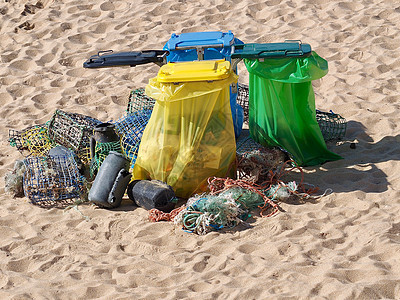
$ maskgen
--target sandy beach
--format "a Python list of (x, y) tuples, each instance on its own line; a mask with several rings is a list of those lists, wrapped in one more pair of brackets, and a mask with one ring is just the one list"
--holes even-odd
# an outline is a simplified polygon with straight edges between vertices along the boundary
[[(0, 148), (0, 299), (400, 299), (400, 57), (400, 4), (396, 1), (362, 0), (358, 1), (294, 0), (276, 1), (169, 0), (105, 1), (45, 0), (41, 1), (7, 0), (0, 3)], [(77, 209), (44, 208), (31, 204), (28, 198), (14, 198), (4, 192), (5, 175), (22, 156), (8, 141), (8, 129), (19, 130), (48, 121), (57, 109), (90, 116), (104, 122), (119, 119), (125, 112), (130, 91), (144, 87), (160, 68), (154, 64), (128, 68), (84, 69), (82, 63), (100, 50), (123, 51), (161, 49), (172, 33), (229, 30), (245, 43), (281, 42), (285, 40), (301, 40), (329, 62), (329, 74), (313, 83), (317, 108), (324, 111), (332, 110), (348, 120), (346, 135), (342, 141), (328, 143), (328, 148), (345, 159), (305, 169), (305, 182), (332, 192), (322, 198), (300, 204), (280, 203), (282, 211), (270, 218), (252, 217), (249, 228), (242, 225), (228, 231), (212, 232), (202, 236), (191, 234), (170, 222), (150, 223), (147, 210), (135, 207), (127, 197), (118, 209), (108, 210), (84, 203)], [(249, 75), (242, 62), (239, 66), (239, 82), (249, 84)]]

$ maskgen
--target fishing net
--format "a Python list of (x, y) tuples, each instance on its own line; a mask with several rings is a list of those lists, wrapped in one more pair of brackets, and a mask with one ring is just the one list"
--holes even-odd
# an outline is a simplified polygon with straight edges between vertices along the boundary
[(201, 235), (213, 230), (218, 230), (224, 228), (230, 228), (236, 226), (239, 221), (240, 223), (238, 216), (245, 211), (242, 211), (234, 200), (219, 196), (207, 195), (202, 196), (197, 196), (189, 199), (186, 206), (186, 209), (179, 213), (174, 219), (175, 224), (181, 225), (184, 229)]
[(237, 175), (238, 179), (243, 179), (255, 183), (261, 183), (269, 180), (271, 172), (273, 172), (286, 161), (286, 153), (276, 147), (269, 148), (261, 145), (250, 138), (248, 131), (244, 130), (241, 135), (237, 140), (236, 145), (237, 169)]
[(32, 203), (45, 206), (54, 204), (54, 202), (69, 203), (64, 200), (78, 198), (85, 192), (83, 177), (80, 174), (75, 160), (71, 152), (71, 155), (39, 157), (39, 156), (26, 158), (24, 162), (26, 170), (24, 176), (24, 195), (29, 198)]
[(25, 151), (28, 151), (30, 155), (38, 156), (42, 156), (47, 154), (50, 149), (55, 145), (49, 138), (47, 128), (45, 124), (41, 125), (35, 125), (19, 131), (10, 129), (9, 132), (9, 140), (10, 145), (17, 148), (23, 155)]
[(144, 130), (150, 118), (151, 114), (151, 110), (143, 109), (138, 111), (134, 111), (128, 114), (115, 122), (115, 127), (117, 132), (121, 138), (121, 146), (125, 156), (131, 160), (131, 166), (132, 168), (136, 160), (139, 147)]
[[(231, 228), (241, 223), (251, 216), (250, 212), (256, 208), (259, 209), (261, 217), (266, 217), (273, 216), (279, 209), (277, 202), (284, 202), (296, 204), (300, 203), (305, 199), (316, 199), (323, 196), (310, 196), (317, 191), (316, 187), (306, 189), (303, 183), (303, 172), (299, 166), (289, 167), (295, 161), (287, 161), (273, 172), (269, 182), (265, 182), (261, 185), (256, 184), (245, 180), (225, 178), (209, 178), (209, 186), (210, 193), (200, 195), (196, 195), (188, 199), (186, 205), (178, 208), (169, 214), (166, 214), (156, 209), (152, 209), (149, 213), (149, 219), (154, 222), (164, 220), (169, 221), (173, 220), (175, 224), (181, 225), (183, 230), (198, 234), (205, 234), (213, 230), (219, 230), (223, 228)], [(299, 169), (301, 174), (301, 179), (299, 183), (294, 181), (284, 182), (282, 177), (295, 169)]]
[[(263, 217), (268, 217), (273, 215), (278, 212), (278, 205), (266, 196), (265, 192), (269, 187), (259, 185), (245, 180), (237, 179), (237, 180), (229, 178), (210, 178), (208, 187), (212, 195), (217, 195), (226, 191), (232, 190), (234, 188), (242, 188), (247, 190), (253, 193), (255, 193), (261, 196), (263, 200), (263, 204), (258, 206), (261, 210), (260, 215)], [(263, 213), (268, 212), (267, 215)]]
[(249, 88), (247, 85), (239, 83), (238, 86), (237, 97), (236, 102), (243, 108), (244, 114), (244, 123), (248, 124), (249, 116)]
[(128, 114), (143, 110), (148, 110), (152, 111), (155, 104), (156, 100), (152, 98), (145, 95), (145, 89), (143, 88), (138, 88), (140, 89), (133, 90), (130, 95), (127, 110)]
[(199, 234), (205, 234), (210, 231), (215, 230), (219, 230), (223, 228), (232, 228), (248, 218), (250, 210), (265, 204), (263, 195), (244, 187), (237, 186), (222, 191), (216, 194), (207, 194), (197, 195), (188, 199), (185, 209), (181, 210), (174, 219), (174, 223), (182, 225), (183, 229)]
[(98, 142), (96, 143), (94, 156), (91, 161), (90, 170), (90, 175), (93, 176), (97, 174), (98, 170), (106, 157), (107, 157), (111, 150), (122, 154), (122, 150), (120, 141), (116, 141), (114, 142), (102, 143)]
[(317, 110), (316, 113), (316, 117), (324, 139), (326, 141), (343, 138), (345, 136), (347, 125), (346, 119), (342, 117), (338, 114), (333, 113), (332, 111), (328, 112), (324, 112)]
[(75, 113), (70, 113), (59, 110), (56, 111), (52, 118), (48, 124), (48, 133), (51, 140), (56, 143), (64, 146), (74, 151), (84, 164), (90, 163), (90, 138), (93, 134), (93, 130), (96, 125), (101, 124), (101, 122), (91, 117)]

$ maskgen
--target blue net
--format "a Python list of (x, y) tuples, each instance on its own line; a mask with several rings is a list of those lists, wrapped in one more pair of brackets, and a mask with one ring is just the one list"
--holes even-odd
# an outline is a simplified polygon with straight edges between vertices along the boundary
[(185, 209), (178, 214), (174, 220), (175, 223), (182, 225), (183, 229), (199, 234), (205, 234), (210, 231), (225, 228), (232, 228), (242, 221), (247, 219), (251, 210), (265, 203), (263, 196), (253, 191), (240, 187), (233, 187), (216, 195), (208, 194), (196, 195), (188, 199)]
[(152, 110), (147, 109), (142, 110), (133, 112), (128, 114), (115, 122), (115, 127), (117, 132), (121, 138), (121, 145), (125, 156), (131, 160), (131, 166), (133, 166), (136, 160), (139, 147), (144, 130), (150, 118)]

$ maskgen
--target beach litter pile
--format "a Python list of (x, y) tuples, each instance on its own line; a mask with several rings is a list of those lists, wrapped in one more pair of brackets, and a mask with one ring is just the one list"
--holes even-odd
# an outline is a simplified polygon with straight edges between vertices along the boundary
[[(26, 158), (17, 162), (13, 171), (6, 174), (6, 191), (15, 196), (25, 195), (32, 203), (46, 207), (71, 204), (66, 200), (95, 203), (98, 207), (111, 209), (120, 206), (126, 193), (136, 206), (149, 210), (150, 221), (172, 221), (186, 231), (202, 235), (213, 230), (229, 229), (244, 223), (256, 212), (263, 217), (274, 216), (279, 210), (279, 203), (308, 199), (317, 189), (304, 187), (301, 166), (316, 165), (341, 158), (326, 148), (325, 141), (343, 138), (346, 130), (346, 122), (340, 115), (315, 110), (314, 95), (311, 81), (322, 77), (328, 72), (326, 61), (313, 52), (310, 45), (297, 42), (258, 44), (245, 44), (229, 31), (173, 34), (162, 50), (117, 53), (104, 51), (90, 57), (84, 64), (84, 68), (100, 68), (126, 65), (133, 66), (154, 62), (161, 67), (157, 76), (150, 79), (146, 88), (132, 90), (126, 112), (116, 121), (102, 121), (80, 114), (57, 110), (48, 122), (21, 130), (9, 129), (9, 143), (20, 151)], [(249, 86), (238, 84), (237, 64), (243, 60), (249, 72)], [(298, 180), (285, 178), (294, 170)], [(242, 129), (245, 122), (250, 129)]]

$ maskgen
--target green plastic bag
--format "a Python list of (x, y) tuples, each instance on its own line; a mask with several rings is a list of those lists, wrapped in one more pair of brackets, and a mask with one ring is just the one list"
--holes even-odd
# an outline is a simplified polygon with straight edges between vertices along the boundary
[(322, 77), (328, 73), (328, 66), (326, 61), (313, 52), (311, 56), (303, 58), (291, 58), (269, 59), (262, 61), (251, 59), (243, 60), (250, 74), (249, 81), (249, 129), (251, 137), (257, 142), (266, 146), (277, 146), (287, 151), (299, 165), (304, 166), (318, 165), (328, 161), (333, 161), (343, 158), (328, 150), (316, 119), (316, 114), (314, 93), (311, 81)]

